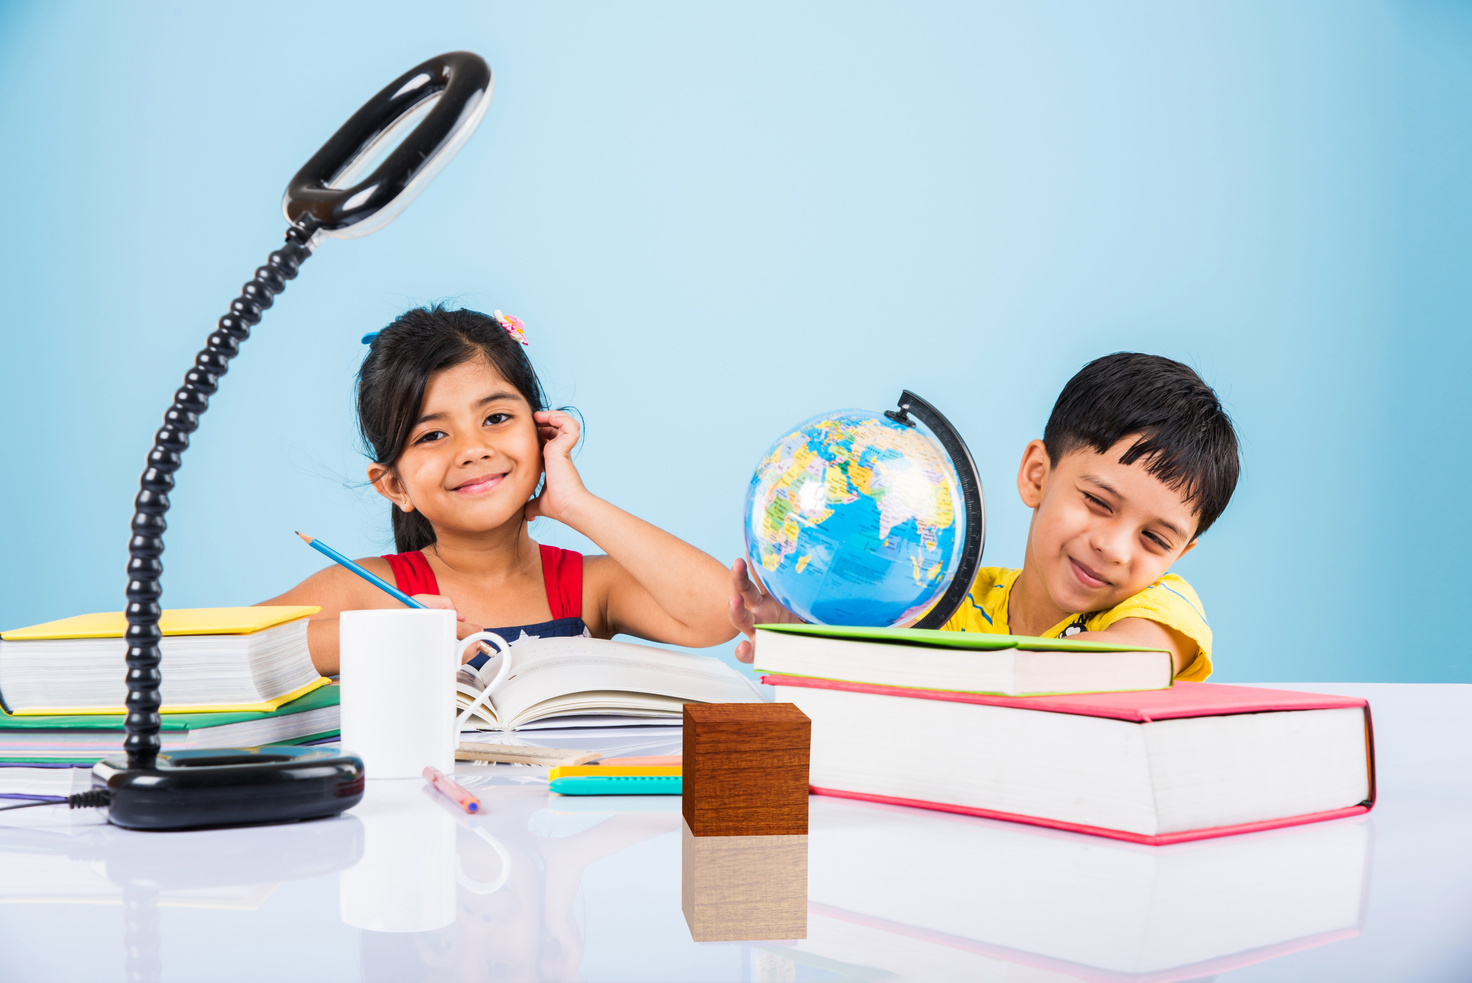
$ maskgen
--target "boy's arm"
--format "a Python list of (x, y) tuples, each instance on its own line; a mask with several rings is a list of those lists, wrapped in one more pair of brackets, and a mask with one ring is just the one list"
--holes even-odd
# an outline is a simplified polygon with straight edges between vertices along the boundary
[(1195, 640), (1173, 628), (1145, 618), (1134, 617), (1121, 619), (1103, 630), (1080, 632), (1068, 637), (1075, 639), (1112, 644), (1137, 646), (1143, 649), (1165, 649), (1171, 653), (1174, 673), (1179, 673), (1193, 662), (1198, 652), (1198, 645)]

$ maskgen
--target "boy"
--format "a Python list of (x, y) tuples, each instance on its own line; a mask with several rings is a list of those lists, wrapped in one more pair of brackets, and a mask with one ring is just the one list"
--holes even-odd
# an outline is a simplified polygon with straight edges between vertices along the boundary
[[(1228, 505), (1239, 475), (1239, 450), (1234, 428), (1214, 393), (1189, 366), (1159, 356), (1120, 352), (1091, 361), (1067, 383), (1054, 406), (1041, 440), (1032, 440), (1024, 451), (1016, 482), (1023, 501), (1033, 512), (1022, 569), (982, 568), (964, 602), (943, 629), (1049, 637), (1069, 636), (1172, 652), (1177, 679), (1199, 681), (1211, 675), (1211, 632), (1196, 593), (1169, 568), (1194, 545)], [(797, 620), (749, 579), (744, 560), (732, 566), (731, 621), (750, 638), (757, 624)], [(754, 654), (750, 641), (740, 643), (736, 657), (749, 662)]]

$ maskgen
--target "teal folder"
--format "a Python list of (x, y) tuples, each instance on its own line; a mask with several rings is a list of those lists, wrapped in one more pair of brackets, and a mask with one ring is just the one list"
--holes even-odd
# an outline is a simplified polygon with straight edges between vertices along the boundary
[(682, 791), (682, 776), (613, 776), (607, 777), (585, 776), (569, 776), (553, 779), (550, 783), (551, 792), (566, 795), (680, 795)]

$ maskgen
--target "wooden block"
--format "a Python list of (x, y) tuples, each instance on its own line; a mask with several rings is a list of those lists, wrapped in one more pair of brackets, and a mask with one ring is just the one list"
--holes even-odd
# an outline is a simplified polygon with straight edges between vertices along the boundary
[(694, 836), (805, 835), (808, 827), (808, 783), (811, 722), (793, 703), (684, 704), (682, 813)]
[(739, 836), (694, 836), (688, 825), (682, 824), (682, 909), (694, 942), (795, 940), (807, 938), (807, 835)]

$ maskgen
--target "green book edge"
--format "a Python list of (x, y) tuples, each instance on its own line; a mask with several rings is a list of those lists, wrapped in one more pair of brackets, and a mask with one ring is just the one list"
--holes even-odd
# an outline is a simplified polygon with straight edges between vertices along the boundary
[[(274, 711), (241, 711), (162, 714), (161, 732), (175, 732), (217, 726), (306, 711), (336, 705), (340, 702), (340, 686), (325, 684)], [(51, 730), (83, 730), (122, 731), (125, 718), (122, 714), (82, 714), (19, 716), (4, 713), (0, 718), (0, 731)]]
[[(42, 758), (0, 755), (0, 767), (35, 765), (67, 765), (73, 767), (91, 767), (98, 759), (94, 757), (62, 757)], [(272, 742), (261, 747), (278, 746), (292, 746), (303, 745), (338, 737), (340, 732), (335, 729), (314, 734)], [(116, 755), (122, 757), (124, 753), (119, 745)], [(191, 749), (195, 750), (210, 750), (208, 749)]]
[(1049, 638), (930, 629), (855, 627), (800, 624), (763, 624), (755, 626), (762, 630), (780, 633), (883, 643), (969, 650), (993, 651), (1014, 648), (1024, 651), (1132, 652), (1139, 651), (1167, 651), (1162, 649), (1061, 638)]

